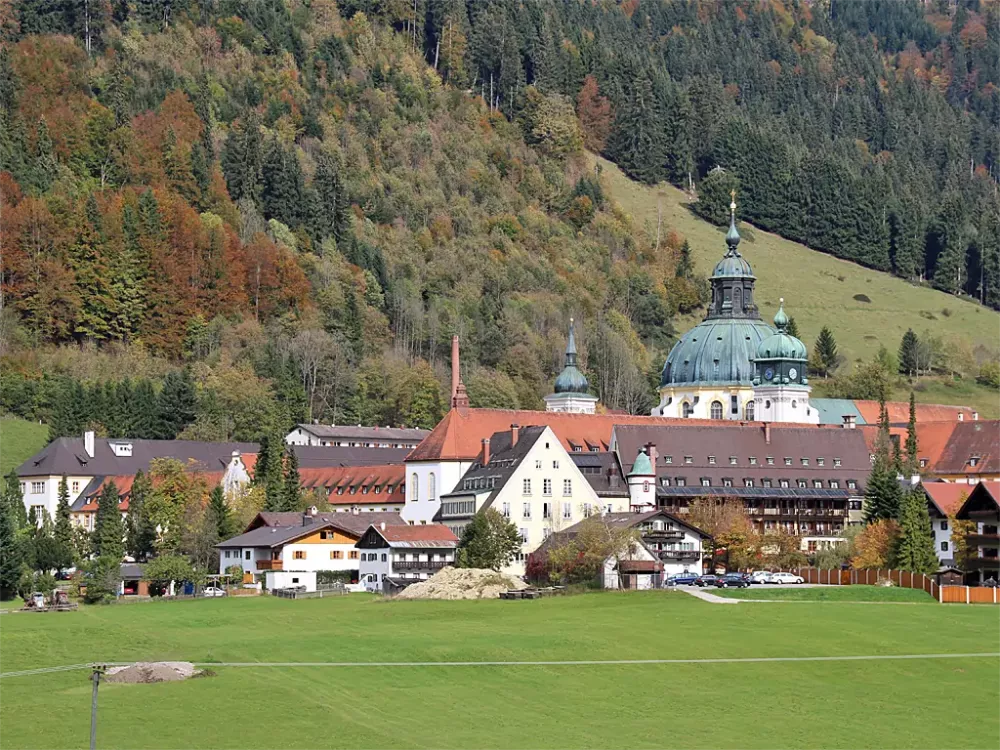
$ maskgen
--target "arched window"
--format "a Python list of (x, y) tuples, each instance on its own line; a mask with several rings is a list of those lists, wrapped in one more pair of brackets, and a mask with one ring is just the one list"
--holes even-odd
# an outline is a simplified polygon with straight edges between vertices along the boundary
[(711, 419), (716, 420), (721, 420), (723, 417), (723, 407), (721, 401), (713, 401), (710, 408)]
[(734, 290), (734, 309), (739, 311), (743, 309), (742, 298), (742, 288), (736, 287)]
[(650, 488), (650, 484), (648, 481), (644, 481), (643, 484), (643, 491), (644, 493), (648, 493)]
[(692, 412), (692, 408), (689, 402), (685, 401), (682, 404), (682, 417), (686, 418), (690, 417)]
[(411, 476), (410, 491), (410, 501), (415, 502), (419, 500), (419, 488), (418, 475), (414, 472)]
[(755, 401), (751, 400), (747, 402), (745, 411), (746, 413), (746, 421), (754, 421), (755, 417)]
[(795, 400), (794, 399), (791, 403), (791, 407), (794, 409), (797, 408), (797, 401)]
[(429, 501), (436, 501), (436, 476), (432, 471), (429, 476)]

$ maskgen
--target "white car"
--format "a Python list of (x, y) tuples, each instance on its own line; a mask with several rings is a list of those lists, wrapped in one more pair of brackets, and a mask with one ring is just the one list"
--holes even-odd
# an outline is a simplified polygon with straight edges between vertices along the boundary
[(804, 579), (791, 573), (783, 572), (778, 572), (770, 575), (768, 582), (775, 584), (804, 584)]
[(750, 582), (753, 584), (759, 584), (770, 583), (772, 574), (768, 571), (756, 571), (750, 575)]
[(219, 587), (206, 587), (203, 591), (203, 597), (221, 597), (226, 596), (226, 591), (220, 588)]

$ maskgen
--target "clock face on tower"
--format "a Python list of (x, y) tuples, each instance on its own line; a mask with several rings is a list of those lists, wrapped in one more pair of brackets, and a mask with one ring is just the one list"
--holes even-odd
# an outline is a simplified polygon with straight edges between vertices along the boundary
[(773, 369), (769, 367), (765, 369), (764, 375), (765, 379), (770, 381), (773, 377)]
[(797, 375), (797, 371), (794, 367), (789, 370), (789, 378), (794, 380), (795, 379)]

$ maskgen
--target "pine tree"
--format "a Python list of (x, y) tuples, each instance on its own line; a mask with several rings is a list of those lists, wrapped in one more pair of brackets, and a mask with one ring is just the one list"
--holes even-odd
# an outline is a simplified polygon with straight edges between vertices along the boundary
[(899, 350), (899, 372), (910, 377), (913, 377), (919, 374), (919, 350), (920, 344), (917, 336), (910, 327), (902, 338)]
[(939, 563), (934, 546), (934, 537), (927, 507), (927, 500), (923, 490), (918, 487), (905, 493), (902, 499), (899, 518), (900, 532), (895, 552), (895, 565), (903, 570), (930, 575), (938, 569)]
[(160, 424), (157, 398), (152, 382), (144, 378), (136, 382), (131, 403), (131, 417), (130, 421), (134, 433), (132, 437), (143, 439), (155, 439), (159, 438), (163, 430)]
[(304, 206), (304, 185), (302, 171), (294, 147), (284, 145), (274, 137), (266, 148), (263, 165), (263, 185), (261, 195), (262, 207), (265, 218), (275, 218), (290, 227), (294, 227), (302, 221)]
[(915, 394), (911, 390), (909, 405), (909, 418), (907, 430), (907, 435), (905, 443), (906, 459), (905, 471), (907, 476), (913, 476), (919, 471), (918, 448), (918, 442), (916, 424)]
[(694, 274), (693, 263), (691, 257), (691, 249), (687, 240), (685, 239), (679, 251), (680, 256), (675, 271), (675, 277), (677, 278), (690, 280)]
[(126, 522), (126, 548), (129, 554), (139, 561), (144, 561), (152, 555), (155, 549), (157, 535), (155, 526), (150, 518), (146, 504), (152, 493), (152, 483), (148, 475), (139, 470), (134, 478), (130, 493)]
[(94, 550), (98, 557), (120, 562), (124, 554), (124, 532), (121, 513), (119, 508), (120, 498), (119, 490), (113, 480), (107, 480), (98, 498), (98, 507), (95, 520), (94, 543)]
[(39, 193), (44, 193), (50, 188), (58, 173), (58, 165), (53, 150), (53, 146), (46, 121), (43, 116), (37, 123), (34, 157), (29, 173), (29, 186), (34, 188)]
[(265, 505), (266, 510), (277, 511), (283, 509), (285, 499), (284, 488), (284, 466), (283, 453), (284, 441), (280, 436), (264, 435), (261, 440), (254, 472), (254, 484), (264, 487), (266, 500)]
[(287, 511), (295, 511), (300, 509), (302, 503), (301, 482), (298, 458), (294, 450), (289, 447), (285, 457), (285, 468), (283, 482), (281, 509)]
[(888, 415), (883, 396), (880, 400), (880, 424), (875, 449), (875, 460), (865, 490), (864, 519), (867, 524), (879, 520), (896, 519), (899, 514), (902, 492), (897, 476), (892, 449), (892, 442), (890, 437)]
[(15, 596), (18, 582), (20, 578), (23, 558), (22, 549), (20, 545), (16, 543), (16, 535), (17, 525), (12, 510), (4, 504), (0, 509), (0, 600), (9, 600)]
[(69, 552), (73, 549), (73, 530), (71, 520), (68, 483), (67, 476), (63, 475), (59, 484), (58, 493), (58, 501), (54, 534), (56, 541)]
[(730, 206), (733, 191), (739, 193), (740, 189), (739, 181), (734, 174), (722, 168), (713, 168), (698, 185), (698, 199), (691, 207), (695, 213), (710, 222), (721, 227), (727, 226), (730, 219)]
[(6, 509), (10, 514), (15, 531), (28, 526), (28, 516), (23, 499), (18, 476), (13, 468), (5, 478), (0, 497), (0, 510)]
[(795, 318), (793, 316), (788, 318), (788, 324), (786, 330), (787, 334), (796, 338), (801, 338), (799, 332)]
[(172, 371), (165, 377), (163, 387), (157, 399), (157, 408), (160, 436), (165, 439), (174, 439), (185, 427), (194, 422), (197, 412), (197, 397), (190, 369), (186, 366), (181, 372)]
[(828, 376), (836, 369), (838, 362), (838, 356), (836, 340), (828, 327), (824, 326), (821, 330), (819, 335), (816, 341), (815, 348), (823, 367), (823, 375)]
[(218, 541), (223, 541), (232, 537), (234, 533), (232, 516), (225, 499), (224, 491), (221, 485), (217, 485), (212, 490), (209, 496), (208, 512), (216, 530), (216, 537)]

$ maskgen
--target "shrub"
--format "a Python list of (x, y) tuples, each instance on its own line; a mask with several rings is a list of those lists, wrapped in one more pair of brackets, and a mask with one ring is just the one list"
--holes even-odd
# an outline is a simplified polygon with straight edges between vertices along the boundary
[(355, 582), (359, 580), (359, 569), (351, 570), (321, 570), (316, 572), (317, 584), (350, 583)]
[(853, 296), (853, 299), (859, 302), (867, 303), (871, 303), (871, 299), (867, 295), (863, 294), (857, 294)]

